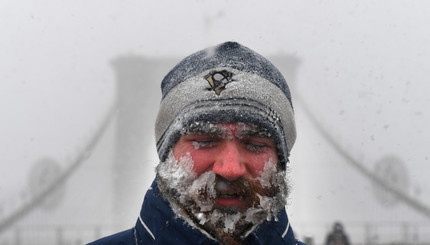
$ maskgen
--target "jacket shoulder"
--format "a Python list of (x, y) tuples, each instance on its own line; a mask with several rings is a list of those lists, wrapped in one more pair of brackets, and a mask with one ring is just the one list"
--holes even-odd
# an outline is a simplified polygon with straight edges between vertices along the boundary
[(134, 229), (130, 229), (105, 237), (101, 238), (93, 242), (86, 244), (89, 245), (134, 245), (135, 243), (134, 233)]

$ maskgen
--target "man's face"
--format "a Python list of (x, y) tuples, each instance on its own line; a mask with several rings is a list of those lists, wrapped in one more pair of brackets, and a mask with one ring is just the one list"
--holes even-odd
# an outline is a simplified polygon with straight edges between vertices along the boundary
[(215, 124), (208, 132), (201, 128), (193, 130), (181, 136), (173, 149), (173, 155), (178, 160), (186, 156), (191, 156), (193, 163), (193, 169), (198, 176), (211, 171), (215, 173), (225, 184), (220, 184), (216, 190), (220, 192), (216, 197), (214, 205), (219, 208), (230, 207), (241, 209), (247, 208), (246, 197), (240, 196), (240, 192), (236, 193), (229, 185), (231, 183), (241, 178), (247, 181), (254, 181), (262, 175), (266, 163), (271, 165), (269, 170), (276, 170), (277, 155), (275, 142), (267, 135), (247, 125), (243, 124), (231, 123), (233, 124)]
[(197, 123), (184, 130), (182, 135), (174, 147), (170, 159), (158, 167), (157, 172), (161, 184), (160, 188), (164, 193), (168, 192), (168, 200), (182, 210), (195, 223), (219, 239), (227, 237), (239, 240), (243, 233), (265, 220), (276, 216), (278, 211), (284, 206), (287, 193), (285, 178), (285, 172), (278, 171), (276, 144), (268, 132), (254, 126), (242, 123), (204, 124)]

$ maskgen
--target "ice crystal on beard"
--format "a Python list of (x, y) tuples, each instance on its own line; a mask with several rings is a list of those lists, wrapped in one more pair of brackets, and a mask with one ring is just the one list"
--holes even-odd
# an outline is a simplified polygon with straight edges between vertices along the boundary
[(232, 233), (234, 231), (236, 224), (240, 219), (241, 218), (241, 214), (239, 213), (235, 213), (237, 214), (231, 214), (224, 217), (224, 227), (223, 231)]
[(263, 173), (262, 171), (261, 176), (256, 178), (260, 183), (263, 187), (269, 187), (272, 185), (271, 180), (272, 182), (272, 177), (276, 174), (277, 168), (276, 169), (276, 164), (274, 163), (272, 158), (271, 158), (265, 163)]
[(275, 210), (273, 210), (274, 198), (266, 197), (268, 196), (263, 196), (257, 193), (257, 195), (259, 198), (259, 202), (262, 209), (269, 211), (267, 214), (266, 219), (268, 221), (270, 221), (272, 219), (272, 215), (275, 216), (275, 215), (274, 211), (277, 211)]
[(209, 171), (204, 173), (195, 180), (189, 188), (188, 191), (189, 195), (199, 197), (194, 200), (199, 207), (201, 212), (209, 211), (212, 209), (214, 202), (212, 201), (216, 198), (215, 183), (215, 179), (216, 175), (213, 171)]
[(241, 213), (240, 212), (230, 213), (226, 213), (217, 209), (212, 212), (212, 213), (209, 218), (208, 221), (209, 222), (216, 225), (217, 224), (222, 225), (222, 228), (223, 232), (228, 233), (233, 233), (235, 229), (237, 223), (242, 217)]
[(247, 209), (247, 210), (245, 214), (245, 221), (250, 222), (254, 222), (256, 221), (256, 217), (260, 215), (262, 211), (261, 208), (251, 208)]
[(188, 152), (185, 156), (181, 157), (179, 161), (176, 161), (173, 153), (169, 153), (168, 159), (157, 167), (157, 173), (162, 183), (159, 187), (162, 191), (164, 196), (170, 203), (176, 204), (172, 206), (177, 214), (181, 213), (180, 207), (173, 207), (178, 204), (183, 207), (189, 205), (193, 202), (199, 207), (198, 211), (203, 212), (211, 210), (213, 206), (213, 201), (216, 197), (215, 184), (215, 179), (216, 175), (213, 171), (209, 171), (202, 174), (198, 177), (193, 168), (194, 163), (190, 154)]
[(259, 198), (259, 204), (263, 209), (270, 210), (271, 206), (271, 198), (267, 197), (268, 196), (263, 196), (257, 193), (257, 195)]
[[(157, 173), (159, 178), (163, 180), (168, 180), (165, 187), (166, 190), (164, 194), (168, 194), (167, 198), (174, 198), (175, 195), (179, 195), (179, 203), (185, 203), (186, 197), (184, 193), (188, 193), (188, 189), (196, 178), (197, 176), (193, 169), (194, 164), (191, 155), (188, 153), (177, 161), (174, 156), (172, 152), (170, 152), (165, 162), (159, 164), (157, 168)], [(174, 191), (174, 193), (170, 192)]]

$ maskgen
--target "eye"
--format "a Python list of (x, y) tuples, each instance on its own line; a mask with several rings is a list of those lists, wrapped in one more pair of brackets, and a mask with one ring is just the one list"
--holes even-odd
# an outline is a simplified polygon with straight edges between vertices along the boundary
[(263, 152), (265, 150), (266, 146), (266, 144), (260, 142), (254, 141), (245, 141), (245, 143), (246, 149), (247, 149), (254, 152)]
[(254, 136), (250, 136), (242, 139), (242, 141), (246, 149), (252, 152), (258, 153), (262, 153), (272, 149), (275, 150), (275, 145), (274, 141), (270, 138), (266, 137)]
[(192, 146), (193, 144), (194, 149), (199, 149), (203, 148), (203, 149), (215, 147), (216, 145), (219, 140), (220, 139), (212, 135), (198, 134), (194, 134), (196, 135), (189, 135), (184, 137), (187, 141), (191, 142)]
[(200, 140), (195, 139), (193, 140), (192, 141), (192, 145), (193, 145), (195, 149), (205, 148), (209, 148), (214, 146), (216, 142), (212, 139), (208, 139)]

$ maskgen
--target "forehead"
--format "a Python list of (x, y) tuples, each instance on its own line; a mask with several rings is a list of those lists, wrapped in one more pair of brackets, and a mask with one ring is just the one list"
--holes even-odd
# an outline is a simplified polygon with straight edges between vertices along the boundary
[(184, 128), (181, 131), (181, 135), (196, 134), (207, 134), (221, 136), (229, 136), (227, 135), (236, 136), (255, 136), (266, 137), (271, 138), (271, 135), (267, 129), (259, 127), (255, 125), (246, 123), (219, 123), (199, 122), (195, 122)]

